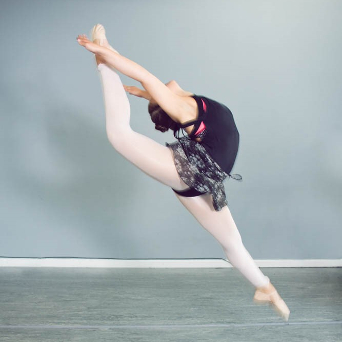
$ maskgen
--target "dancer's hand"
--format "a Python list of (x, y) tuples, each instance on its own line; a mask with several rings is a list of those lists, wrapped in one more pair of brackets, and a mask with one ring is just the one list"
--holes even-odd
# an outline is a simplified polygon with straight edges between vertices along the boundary
[(88, 51), (95, 53), (98, 52), (99, 48), (99, 45), (94, 43), (89, 40), (85, 34), (81, 35), (78, 35), (77, 40), (80, 45), (85, 47)]
[(129, 93), (138, 97), (141, 97), (149, 100), (150, 98), (150, 96), (148, 92), (137, 87), (133, 86), (131, 86), (123, 85), (125, 90)]

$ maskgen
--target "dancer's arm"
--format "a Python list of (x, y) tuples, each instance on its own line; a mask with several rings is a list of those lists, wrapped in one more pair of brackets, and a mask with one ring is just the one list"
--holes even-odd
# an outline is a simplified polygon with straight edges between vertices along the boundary
[(107, 64), (113, 67), (127, 76), (132, 78), (140, 82), (147, 93), (144, 93), (150, 101), (151, 98), (156, 101), (165, 112), (176, 122), (183, 122), (187, 120), (189, 116), (189, 112), (192, 113), (192, 109), (184, 99), (184, 98), (174, 93), (162, 82), (155, 76), (138, 64), (119, 54), (107, 48), (102, 48), (98, 54), (104, 59)]
[[(148, 92), (148, 91), (141, 89), (135, 86), (131, 86), (123, 85), (126, 91), (129, 93), (138, 97), (143, 98), (149, 101), (155, 101), (152, 97)], [(171, 84), (175, 84), (177, 85), (177, 89), (174, 89), (174, 87), (169, 88), (171, 91), (179, 95), (185, 94), (184, 93), (184, 92), (179, 86), (176, 81), (173, 80), (166, 83), (164, 84), (167, 86)]]
[(150, 94), (145, 90), (143, 90), (137, 87), (133, 86), (131, 86), (123, 85), (126, 91), (129, 93), (138, 97), (144, 98), (149, 101), (153, 99), (152, 98)]
[(88, 50), (102, 57), (106, 64), (113, 67), (122, 73), (129, 77), (139, 81), (150, 95), (175, 122), (183, 122), (188, 120), (189, 116), (193, 111), (189, 104), (185, 101), (183, 97), (178, 95), (173, 92), (162, 82), (155, 76), (138, 64), (131, 60), (105, 47), (101, 46), (89, 41), (87, 37), (84, 35), (82, 36), (78, 36), (78, 42)]

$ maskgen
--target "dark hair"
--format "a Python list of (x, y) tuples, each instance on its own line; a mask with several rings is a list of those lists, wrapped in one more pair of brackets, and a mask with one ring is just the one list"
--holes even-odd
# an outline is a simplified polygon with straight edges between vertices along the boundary
[(164, 132), (168, 131), (170, 129), (174, 131), (178, 128), (178, 124), (170, 118), (170, 117), (158, 104), (153, 102), (153, 103), (149, 102), (148, 107), (148, 111), (151, 117), (152, 122), (155, 124), (155, 129)]

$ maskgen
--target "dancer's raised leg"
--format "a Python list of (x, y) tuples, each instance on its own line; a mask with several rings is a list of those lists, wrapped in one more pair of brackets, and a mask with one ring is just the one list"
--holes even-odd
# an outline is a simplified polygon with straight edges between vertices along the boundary
[[(123, 85), (119, 76), (113, 68), (101, 63), (101, 59), (97, 59), (99, 72), (102, 84), (106, 118), (106, 129), (108, 138), (115, 149), (128, 160), (148, 175), (164, 184), (169, 186), (177, 190), (183, 190), (189, 187), (180, 179), (175, 166), (171, 150), (167, 147), (162, 145), (147, 137), (132, 130), (130, 126), (130, 105)], [(104, 39), (97, 43), (108, 44)]]

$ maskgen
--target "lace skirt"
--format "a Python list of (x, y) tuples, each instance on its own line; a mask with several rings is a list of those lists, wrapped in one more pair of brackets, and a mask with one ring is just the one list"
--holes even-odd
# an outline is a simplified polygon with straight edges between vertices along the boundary
[[(200, 192), (212, 194), (213, 200), (213, 206), (216, 211), (220, 211), (224, 206), (228, 205), (223, 182), (228, 176), (236, 179), (221, 169), (219, 165), (215, 162), (205, 149), (200, 143), (185, 136), (172, 143), (166, 143), (164, 144), (172, 150), (176, 169), (182, 180), (191, 188), (193, 188)], [(242, 176), (238, 175), (241, 178), (236, 180), (242, 180)]]

